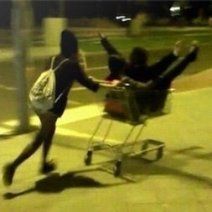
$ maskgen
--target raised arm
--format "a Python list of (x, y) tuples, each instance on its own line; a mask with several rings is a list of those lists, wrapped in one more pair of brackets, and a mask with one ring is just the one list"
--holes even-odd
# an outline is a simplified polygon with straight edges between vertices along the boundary
[(109, 55), (117, 55), (121, 56), (120, 52), (118, 52), (116, 48), (110, 43), (106, 37), (107, 36), (105, 36), (101, 33), (99, 33), (100, 41), (102, 45), (106, 51)]

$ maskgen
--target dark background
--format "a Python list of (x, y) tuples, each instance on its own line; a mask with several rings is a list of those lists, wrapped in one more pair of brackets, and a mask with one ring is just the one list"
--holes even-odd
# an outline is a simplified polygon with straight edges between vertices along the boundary
[[(62, 1), (64, 5), (64, 16), (70, 19), (73, 18), (85, 18), (106, 17), (110, 19), (114, 19), (116, 15), (120, 15), (124, 14), (133, 18), (138, 12), (145, 12), (152, 16), (157, 17), (169, 17), (170, 15), (169, 9), (173, 3), (178, 1), (170, 0), (166, 1), (152, 0), (145, 0), (141, 1), (135, 0), (99, 0), (93, 1), (89, 0), (85, 1), (80, 0), (76, 1), (72, 0), (31, 0), (31, 4), (33, 9), (35, 25), (38, 26), (40, 25), (43, 18), (46, 17), (51, 16), (55, 17), (59, 16), (60, 1)], [(196, 18), (201, 12), (203, 16), (208, 17), (212, 15), (212, 1), (205, 1), (185, 0), (183, 4), (184, 10), (183, 16), (188, 19)], [(0, 28), (9, 28), (10, 26), (11, 11), (12, 5), (12, 0), (0, 0)]]

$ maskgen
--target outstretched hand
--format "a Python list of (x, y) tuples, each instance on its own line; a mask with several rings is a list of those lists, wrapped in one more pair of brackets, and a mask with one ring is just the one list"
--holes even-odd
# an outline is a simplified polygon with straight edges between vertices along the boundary
[(193, 40), (190, 47), (189, 52), (192, 52), (199, 48), (199, 42), (197, 40)]
[(173, 53), (177, 56), (179, 56), (182, 50), (183, 46), (183, 41), (182, 40), (178, 40), (175, 44), (173, 49)]
[(110, 81), (94, 78), (96, 77), (90, 76), (88, 78), (93, 81), (97, 83), (99, 83), (99, 85), (103, 87), (112, 88), (118, 85), (120, 82), (119, 80), (114, 80)]
[(196, 60), (197, 59), (198, 51), (199, 53), (199, 48), (198, 41), (192, 41), (191, 45), (189, 49), (188, 57), (191, 62)]
[(120, 82), (119, 80), (115, 80), (111, 81), (102, 81), (100, 84), (102, 87), (113, 88), (117, 86)]
[(99, 32), (98, 33), (99, 37), (102, 39), (106, 38), (106, 37), (103, 33)]

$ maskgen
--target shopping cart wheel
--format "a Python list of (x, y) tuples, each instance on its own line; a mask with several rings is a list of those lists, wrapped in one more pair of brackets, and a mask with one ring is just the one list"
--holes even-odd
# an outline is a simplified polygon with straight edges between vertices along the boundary
[(89, 150), (89, 152), (88, 150), (84, 160), (85, 165), (90, 165), (91, 164), (93, 151), (91, 150)]
[(158, 159), (162, 158), (163, 154), (163, 147), (160, 147), (157, 152), (156, 159), (156, 160), (160, 160)]
[(116, 162), (114, 168), (114, 176), (116, 177), (120, 176), (121, 172), (121, 167), (122, 163), (120, 160)]

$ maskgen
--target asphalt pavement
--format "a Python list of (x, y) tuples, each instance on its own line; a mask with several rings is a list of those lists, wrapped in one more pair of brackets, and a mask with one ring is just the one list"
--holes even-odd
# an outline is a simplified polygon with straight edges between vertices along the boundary
[[(165, 142), (164, 155), (159, 161), (148, 162), (138, 155), (136, 158), (126, 157), (123, 161), (121, 177), (113, 177), (113, 162), (107, 162), (115, 157), (116, 153), (108, 150), (94, 154), (91, 166), (84, 166), (84, 157), (86, 153), (89, 139), (102, 116), (102, 105), (93, 104), (67, 110), (59, 122), (50, 157), (54, 158), (58, 164), (57, 171), (48, 176), (39, 175), (40, 150), (20, 167), (17, 171), (12, 186), (6, 188), (1, 182), (0, 189), (0, 211), (8, 212), (15, 211), (21, 212), (36, 211), (72, 211), (83, 212), (87, 211), (122, 212), (134, 212), (138, 211), (151, 212), (161, 211), (166, 212), (194, 212), (198, 211), (208, 212), (212, 211), (212, 176), (211, 163), (212, 157), (211, 153), (212, 145), (212, 116), (211, 112), (212, 102), (212, 87), (173, 93), (171, 113), (167, 115), (148, 120), (140, 139), (153, 139)], [(32, 138), (35, 132), (6, 138), (0, 140), (0, 167), (15, 157)], [(114, 122), (107, 141), (112, 146), (122, 144), (130, 125), (120, 122)], [(96, 136), (95, 141), (99, 142), (104, 136), (107, 123), (104, 119), (105, 123)], [(32, 122), (37, 125), (36, 117)], [(154, 151), (149, 156), (154, 157)]]
[[(1, 182), (0, 187), (0, 211), (7, 212), (15, 211), (20, 212), (39, 211), (68, 211), (85, 212), (89, 211), (100, 212), (134, 212), (138, 211), (149, 212), (194, 212), (198, 211), (207, 212), (212, 211), (212, 175), (211, 164), (212, 156), (211, 152), (212, 146), (212, 116), (211, 112), (212, 104), (211, 71), (207, 71), (205, 77), (182, 78), (187, 88), (179, 86), (176, 81), (175, 85), (181, 92), (173, 93), (171, 113), (167, 115), (148, 120), (139, 140), (152, 139), (161, 141), (165, 143), (164, 155), (159, 161), (148, 162), (139, 155), (135, 157), (126, 157), (123, 161), (121, 177), (114, 177), (113, 173), (114, 163), (109, 161), (115, 159), (116, 153), (112, 149), (95, 153), (91, 166), (84, 165), (84, 158), (86, 154), (89, 140), (102, 117), (103, 105), (94, 103), (74, 108), (69, 108), (59, 122), (50, 156), (56, 160), (58, 165), (57, 170), (49, 176), (39, 175), (39, 166), (41, 155), (41, 149), (37, 152), (17, 170), (12, 186), (6, 188)], [(14, 136), (5, 135), (0, 138), (0, 167), (17, 156), (34, 135), (35, 131), (26, 134)], [(107, 140), (110, 146), (121, 145), (131, 125), (120, 122), (114, 122)], [(104, 137), (106, 127), (109, 121), (104, 119), (105, 123), (96, 136), (95, 141), (100, 142)], [(32, 117), (32, 125), (38, 125), (37, 117)], [(0, 50), (7, 59), (11, 56), (8, 52)], [(193, 89), (192, 85), (202, 81), (201, 85)], [(146, 157), (154, 157), (155, 151)], [(39, 53), (46, 53), (40, 50), (35, 50)], [(14, 123), (9, 123), (12, 127)], [(54, 49), (51, 53), (58, 50)], [(133, 142), (133, 137), (130, 142)]]

